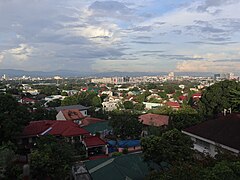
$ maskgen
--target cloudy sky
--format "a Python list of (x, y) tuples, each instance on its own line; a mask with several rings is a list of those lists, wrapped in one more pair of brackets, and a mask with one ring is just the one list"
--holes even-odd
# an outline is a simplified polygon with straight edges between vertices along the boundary
[(166, 72), (170, 71), (181, 72), (238, 72), (240, 68), (240, 0), (136, 0), (97, 1), (87, 0), (0, 0), (0, 69), (11, 68), (15, 69), (48, 71), (64, 69), (86, 72), (130, 71), (139, 72)]

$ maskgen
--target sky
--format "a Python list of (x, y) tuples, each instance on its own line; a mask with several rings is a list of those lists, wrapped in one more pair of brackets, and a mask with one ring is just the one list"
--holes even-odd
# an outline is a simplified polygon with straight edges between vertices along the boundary
[(77, 0), (0, 0), (0, 69), (12, 69), (49, 71), (58, 70), (72, 70), (82, 72), (109, 72), (113, 71), (130, 72), (219, 72), (239, 72), (240, 66), (240, 0), (125, 0), (107, 1)]

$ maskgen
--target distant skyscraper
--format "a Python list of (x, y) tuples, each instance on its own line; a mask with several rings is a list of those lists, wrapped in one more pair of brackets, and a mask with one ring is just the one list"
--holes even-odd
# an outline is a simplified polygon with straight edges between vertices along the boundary
[(168, 79), (170, 80), (174, 80), (174, 72), (170, 72), (168, 75)]
[(229, 74), (230, 77), (228, 78), (233, 79), (235, 78), (234, 73), (229, 73), (230, 75)]
[(220, 78), (220, 74), (214, 74), (214, 80), (218, 80), (216, 79)]
[(234, 79), (234, 74), (232, 73), (222, 73), (220, 74), (214, 74), (214, 80), (220, 80), (218, 79), (222, 80), (229, 79), (227, 80)]
[(174, 72), (171, 72), (167, 75), (170, 77), (174, 77)]
[(2, 77), (3, 80), (6, 80), (7, 78), (6, 74), (5, 73)]

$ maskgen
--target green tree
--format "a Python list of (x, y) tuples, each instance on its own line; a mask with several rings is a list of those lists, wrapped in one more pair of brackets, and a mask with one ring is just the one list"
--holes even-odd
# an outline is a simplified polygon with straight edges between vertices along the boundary
[(17, 148), (13, 143), (9, 142), (8, 143), (4, 143), (1, 147), (0, 145), (0, 170), (1, 168), (0, 175), (0, 179), (11, 179), (18, 180), (22, 179), (22, 170), (23, 172), (22, 166), (16, 163), (17, 157), (18, 157), (16, 153)]
[(161, 106), (163, 107), (157, 107), (159, 108), (149, 110), (148, 113), (158, 114), (165, 115), (170, 115), (173, 111), (174, 110), (170, 107), (166, 106)]
[(69, 175), (71, 168), (74, 152), (74, 151), (73, 147), (62, 139), (57, 138), (52, 136), (42, 136), (44, 137), (40, 137), (37, 141), (37, 148), (32, 151), (30, 160), (31, 174), (33, 178), (40, 179), (44, 179), (48, 178), (55, 179), (64, 179), (69, 176)]
[(80, 104), (79, 103), (78, 95), (73, 95), (75, 96), (69, 96), (65, 98), (61, 101), (61, 105), (63, 106), (74, 105)]
[(102, 94), (101, 97), (101, 101), (103, 102), (105, 98), (109, 97), (108, 96), (107, 94)]
[(178, 97), (182, 95), (181, 91), (176, 91), (173, 96), (174, 99), (177, 100), (178, 100)]
[(21, 133), (24, 127), (24, 126), (28, 124), (30, 120), (30, 114), (28, 110), (25, 106), (20, 106), (16, 100), (16, 99), (9, 95), (4, 95), (0, 94), (0, 144), (4, 143), (2, 142), (14, 141), (15, 137)]
[(102, 101), (100, 97), (96, 96), (95, 95), (92, 99), (91, 105), (95, 107), (102, 107)]
[[(80, 104), (86, 106), (91, 106), (91, 105), (95, 106), (96, 105), (100, 106), (99, 101), (100, 103), (100, 99), (96, 99), (99, 98), (95, 92), (88, 91), (90, 92), (82, 92), (81, 94), (77, 95), (75, 95), (67, 97), (63, 100), (62, 101), (61, 105), (65, 106), (70, 105), (75, 105)], [(93, 103), (97, 103), (95, 104), (93, 105)], [(92, 99), (95, 98), (95, 100)]]
[(171, 85), (166, 85), (168, 86), (164, 86), (164, 91), (166, 94), (170, 94), (174, 93), (176, 89)]
[(47, 105), (49, 107), (57, 107), (61, 106), (61, 100), (57, 99), (55, 99), (53, 100), (48, 102)]
[(217, 162), (214, 166), (215, 167), (209, 167), (205, 169), (204, 170), (202, 173), (203, 176), (202, 177), (203, 179), (214, 180), (235, 180), (240, 179), (240, 172), (239, 174), (240, 166), (240, 161), (236, 162), (232, 162), (222, 161), (221, 162)]
[(153, 172), (148, 175), (146, 179), (149, 180), (201, 180), (203, 179), (201, 173), (201, 167), (197, 166), (187, 163), (183, 163), (180, 165), (172, 166), (172, 167), (163, 171), (159, 172)]
[(35, 108), (31, 114), (31, 118), (33, 121), (46, 120), (56, 120), (57, 111), (55, 110), (51, 110), (51, 109), (49, 110), (43, 107), (39, 106), (36, 109)]
[(138, 119), (137, 115), (134, 115), (128, 112), (118, 112), (120, 113), (115, 113), (110, 115), (109, 125), (113, 128), (113, 134), (122, 139), (132, 138), (133, 139), (139, 138), (141, 134), (143, 126), (142, 124)]
[(237, 111), (238, 113), (240, 110), (240, 89), (236, 90), (237, 89), (233, 89), (231, 90), (230, 91), (230, 102), (231, 100), (233, 110)]
[(183, 108), (182, 108), (177, 111), (172, 112), (170, 116), (171, 116), (170, 124), (172, 127), (180, 130), (197, 124), (204, 120), (203, 119), (203, 118), (198, 111), (194, 109), (189, 106), (183, 106)]
[(146, 106), (142, 103), (138, 103), (134, 104), (134, 109), (138, 111), (143, 111), (145, 107)]
[(143, 150), (144, 159), (147, 161), (152, 161), (160, 165), (161, 167), (161, 163), (164, 162), (170, 165), (179, 164), (183, 163), (184, 162), (191, 162), (193, 158), (193, 151), (191, 148), (193, 147), (193, 143), (190, 138), (184, 135), (179, 131), (177, 129), (173, 129), (164, 133), (160, 137), (156, 136), (150, 136), (143, 138), (142, 137), (141, 143)]
[(57, 86), (40, 86), (37, 88), (40, 88), (40, 93), (43, 94), (48, 95), (46, 96), (55, 95), (59, 95), (60, 93), (60, 91)]
[(157, 87), (157, 85), (153, 83), (149, 83), (147, 86), (148, 89), (156, 89)]
[(68, 93), (64, 91), (65, 92), (61, 92), (61, 95), (64, 96), (68, 96)]
[(137, 95), (135, 99), (136, 101), (141, 103), (145, 101), (146, 101), (147, 96), (151, 95), (152, 94), (148, 91), (145, 91), (144, 93)]
[(167, 99), (167, 95), (166, 92), (159, 92), (158, 95), (163, 99)]
[(124, 101), (123, 104), (124, 108), (127, 109), (133, 109), (134, 106), (132, 101)]
[(230, 108), (234, 106), (233, 102), (232, 102), (230, 97), (231, 95), (231, 91), (240, 89), (239, 83), (235, 82), (237, 81), (232, 81), (226, 80), (217, 83), (209, 87), (204, 91), (201, 99), (200, 100), (199, 106), (202, 113), (207, 116), (212, 116), (216, 115), (220, 113), (225, 109), (226, 109)]

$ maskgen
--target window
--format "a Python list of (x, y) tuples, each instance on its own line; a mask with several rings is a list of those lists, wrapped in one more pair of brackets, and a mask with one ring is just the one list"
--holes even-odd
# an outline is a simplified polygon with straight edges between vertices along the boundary
[(206, 149), (209, 149), (210, 148), (210, 144), (202, 140), (198, 139), (197, 138), (195, 144), (196, 144)]

